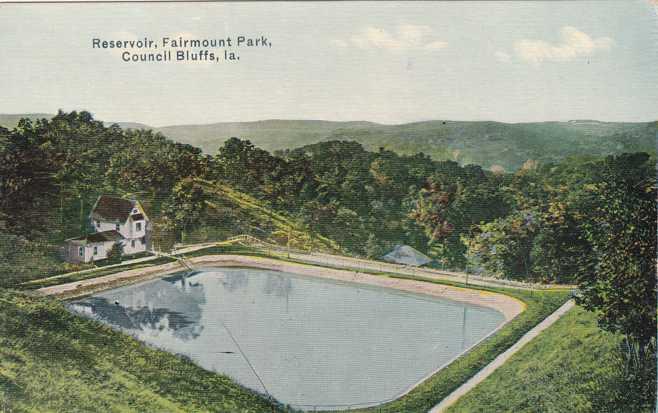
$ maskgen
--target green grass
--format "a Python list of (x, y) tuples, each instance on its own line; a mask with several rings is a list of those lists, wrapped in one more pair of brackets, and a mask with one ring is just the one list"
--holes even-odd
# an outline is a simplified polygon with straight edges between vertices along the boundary
[(282, 407), (274, 404), (257, 394), (236, 384), (227, 377), (203, 370), (184, 358), (146, 346), (129, 336), (115, 331), (97, 322), (73, 315), (65, 309), (61, 302), (46, 298), (30, 297), (19, 292), (0, 289), (0, 410), (22, 412), (49, 412), (72, 411), (107, 412), (137, 411), (144, 412), (180, 412), (203, 411), (228, 412), (266, 412), (283, 411)]
[(464, 412), (622, 412), (654, 411), (650, 406), (632, 406), (633, 401), (624, 400), (624, 394), (633, 390), (623, 384), (623, 363), (620, 359), (618, 348), (621, 338), (598, 328), (594, 314), (577, 306), (516, 354), (506, 363), (449, 409), (451, 413)]
[(63, 274), (41, 279), (29, 281), (19, 285), (17, 288), (29, 290), (84, 280), (103, 276), (123, 271), (139, 268), (146, 268), (175, 261), (174, 259), (166, 257), (160, 257), (149, 261), (123, 265), (115, 267), (107, 268), (102, 267), (96, 270), (82, 273), (77, 272), (68, 274)]
[[(123, 265), (109, 268), (98, 268), (97, 270), (80, 273), (63, 274), (35, 280), (29, 281), (19, 285), (18, 289), (31, 290), (51, 286), (90, 279), (138, 268), (147, 268), (176, 261), (172, 258), (166, 257), (160, 257), (149, 261)], [(255, 249), (238, 245), (219, 245), (205, 248), (189, 253), (183, 254), (184, 257), (188, 258), (206, 255), (225, 254), (237, 254), (253, 256), (270, 257), (270, 256)]]
[(292, 247), (307, 250), (334, 252), (342, 251), (341, 247), (334, 241), (310, 230), (302, 227), (289, 217), (282, 213), (274, 211), (266, 206), (262, 202), (248, 194), (241, 192), (221, 183), (197, 179), (196, 182), (201, 185), (210, 199), (205, 202), (212, 209), (219, 209), (221, 204), (227, 204), (259, 222), (272, 224), (273, 231), (269, 236), (273, 242), (285, 243), (290, 242)]

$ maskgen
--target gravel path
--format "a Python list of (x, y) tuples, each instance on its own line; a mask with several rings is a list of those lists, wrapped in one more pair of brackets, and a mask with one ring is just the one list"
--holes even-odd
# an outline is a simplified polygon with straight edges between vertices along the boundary
[(451, 406), (461, 397), (470, 391), (491, 374), (524, 346), (559, 319), (575, 305), (574, 300), (569, 300), (549, 316), (528, 332), (517, 342), (505, 352), (501, 354), (469, 380), (454, 391), (444, 399), (440, 403), (430, 410), (430, 413), (437, 413), (444, 412), (447, 408)]
[[(325, 278), (354, 283), (365, 284), (440, 297), (460, 302), (478, 305), (494, 309), (501, 312), (505, 317), (506, 322), (511, 320), (524, 310), (525, 304), (520, 301), (506, 295), (490, 292), (410, 280), (371, 275), (351, 270), (327, 268), (260, 257), (235, 255), (209, 255), (187, 259), (196, 267), (211, 266), (240, 266), (275, 270), (307, 276)], [(120, 285), (142, 281), (163, 276), (175, 272), (181, 271), (180, 263), (175, 262), (146, 268), (138, 268), (104, 276), (69, 283), (46, 287), (37, 290), (40, 294), (58, 296), (64, 298), (70, 298), (116, 287)]]

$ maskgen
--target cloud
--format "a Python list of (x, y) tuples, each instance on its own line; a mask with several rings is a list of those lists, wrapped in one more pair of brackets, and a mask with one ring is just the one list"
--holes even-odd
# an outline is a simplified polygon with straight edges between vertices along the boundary
[(607, 51), (613, 46), (614, 42), (610, 37), (601, 37), (594, 39), (589, 35), (571, 26), (565, 26), (560, 31), (561, 43), (554, 44), (541, 40), (524, 39), (516, 42), (514, 46), (514, 50), (519, 58), (526, 61), (534, 64), (538, 64), (547, 61), (561, 62), (565, 61), (569, 61), (582, 56), (590, 56), (601, 51)]
[(506, 63), (511, 61), (511, 56), (507, 53), (503, 51), (496, 51), (494, 55), (496, 59), (500, 62)]
[(426, 50), (430, 51), (443, 49), (447, 46), (446, 42), (438, 39), (433, 35), (433, 31), (429, 26), (415, 25), (399, 25), (394, 33), (388, 31), (380, 28), (372, 27), (366, 27), (346, 40), (339, 39), (332, 41), (334, 45), (344, 48), (351, 46), (363, 49), (382, 49), (394, 51), (417, 50)]

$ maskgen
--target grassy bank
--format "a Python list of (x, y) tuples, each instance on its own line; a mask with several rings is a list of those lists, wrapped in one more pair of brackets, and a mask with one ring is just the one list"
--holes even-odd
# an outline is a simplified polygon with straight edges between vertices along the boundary
[[(514, 344), (529, 330), (540, 322), (554, 311), (569, 298), (570, 292), (563, 290), (530, 291), (502, 288), (473, 286), (469, 285), (469, 288), (486, 291), (502, 293), (525, 302), (527, 306), (526, 310), (496, 333), (472, 349), (467, 353), (418, 386), (406, 395), (392, 402), (370, 408), (353, 410), (359, 412), (386, 413), (409, 412), (425, 413), (494, 359), (498, 355)], [(430, 280), (422, 277), (399, 277), (405, 278), (464, 287), (464, 284)]]
[(273, 412), (282, 410), (259, 395), (234, 383), (229, 378), (203, 370), (184, 358), (148, 347), (129, 336), (116, 332), (100, 323), (70, 314), (60, 302), (51, 299), (30, 297), (18, 292), (0, 289), (0, 411), (35, 412), (58, 411), (88, 411), (98, 412), (121, 411), (152, 411), (180, 412), (201, 411), (228, 412)]
[[(20, 284), (17, 288), (25, 290), (33, 290), (46, 287), (95, 278), (120, 272), (140, 268), (147, 268), (176, 261), (174, 258), (166, 257), (159, 257), (149, 261), (122, 265), (108, 268), (101, 267), (95, 270), (91, 271), (68, 273), (30, 281)], [(212, 246), (181, 255), (185, 258), (189, 258), (207, 255), (232, 254), (267, 257), (272, 257), (256, 249), (234, 244)]]
[(123, 271), (140, 268), (146, 268), (173, 262), (174, 258), (163, 257), (159, 257), (152, 260), (136, 263), (122, 265), (114, 267), (106, 268), (101, 267), (93, 271), (75, 272), (29, 281), (21, 284), (16, 288), (28, 290), (32, 290), (50, 286), (69, 283), (103, 276)]
[(638, 400), (630, 394), (633, 389), (623, 383), (623, 363), (620, 359), (618, 349), (620, 337), (603, 331), (597, 327), (594, 314), (576, 307), (516, 354), (506, 363), (449, 409), (451, 413), (467, 412), (653, 412), (652, 406), (638, 406), (631, 398)]

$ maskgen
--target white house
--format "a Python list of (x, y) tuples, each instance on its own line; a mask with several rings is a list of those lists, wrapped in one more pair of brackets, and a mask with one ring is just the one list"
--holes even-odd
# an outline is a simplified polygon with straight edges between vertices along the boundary
[(131, 200), (115, 197), (102, 195), (97, 200), (89, 216), (91, 225), (95, 232), (84, 236), (67, 240), (66, 251), (66, 257), (67, 261), (76, 263), (81, 262), (90, 262), (105, 259), (112, 248), (120, 244), (123, 248), (123, 255), (131, 255), (146, 251), (151, 249), (150, 238), (151, 232), (150, 221), (143, 208), (137, 200)]

